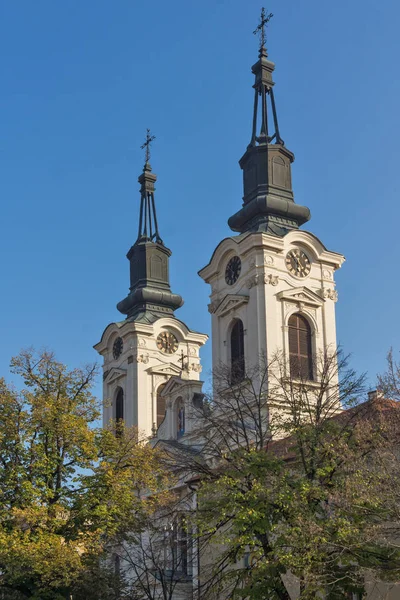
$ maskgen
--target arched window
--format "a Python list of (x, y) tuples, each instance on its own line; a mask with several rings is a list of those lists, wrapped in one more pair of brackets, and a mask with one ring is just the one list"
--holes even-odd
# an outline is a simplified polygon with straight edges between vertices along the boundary
[(121, 435), (122, 431), (121, 427), (123, 423), (124, 417), (124, 394), (123, 390), (120, 386), (116, 395), (115, 406), (115, 413), (116, 429), (117, 435)]
[(311, 328), (308, 320), (299, 313), (296, 313), (290, 316), (288, 324), (289, 334), (289, 348), (290, 374), (293, 378), (305, 380), (313, 380), (312, 336), (311, 335)]
[(157, 401), (156, 399), (157, 409), (156, 422), (157, 428), (160, 426), (165, 417), (166, 408), (166, 404), (165, 399), (161, 394), (167, 383), (163, 383), (158, 387), (157, 392)]
[(231, 331), (230, 339), (231, 361), (231, 383), (233, 384), (241, 382), (245, 376), (245, 367), (244, 344), (244, 330), (242, 321), (238, 319), (235, 322)]
[(180, 438), (185, 432), (185, 409), (184, 405), (183, 400), (180, 396), (176, 401), (176, 408), (177, 430), (177, 437)]

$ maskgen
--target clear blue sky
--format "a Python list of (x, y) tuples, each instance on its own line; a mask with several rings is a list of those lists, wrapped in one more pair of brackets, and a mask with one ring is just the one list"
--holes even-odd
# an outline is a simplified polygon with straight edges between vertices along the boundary
[[(50, 347), (72, 367), (98, 358), (92, 347), (108, 323), (121, 318), (115, 307), (128, 290), (128, 262), (124, 256), (136, 237), (139, 200), (137, 178), (144, 162), (140, 145), (149, 126), (157, 136), (151, 165), (158, 176), (156, 196), (162, 237), (173, 252), (171, 263), (172, 288), (186, 300), (177, 315), (193, 329), (209, 333), (208, 290), (196, 272), (207, 263), (216, 244), (230, 232), (225, 221), (241, 206), (241, 173), (237, 163), (250, 138), (253, 79), (249, 68), (257, 60), (257, 42), (252, 33), (258, 19), (261, 0), (152, 0), (69, 0), (65, 2), (50, 0), (0, 0), (0, 105), (1, 283), (0, 310), (0, 374), (8, 374), (9, 358), (25, 346)], [(399, 112), (400, 4), (394, 0), (308, 1), (271, 0), (267, 6), (275, 15), (269, 30), (269, 56), (276, 64), (276, 99), (282, 137), (296, 155), (293, 176), (296, 201), (311, 207), (312, 219), (307, 226), (328, 248), (345, 254), (347, 261), (337, 276), (339, 299), (337, 306), (338, 337), (357, 369), (368, 371), (372, 382), (383, 367), (388, 346), (400, 349), (398, 310), (400, 289), (399, 264), (400, 185)], [(211, 343), (203, 353), (206, 374), (210, 367)]]

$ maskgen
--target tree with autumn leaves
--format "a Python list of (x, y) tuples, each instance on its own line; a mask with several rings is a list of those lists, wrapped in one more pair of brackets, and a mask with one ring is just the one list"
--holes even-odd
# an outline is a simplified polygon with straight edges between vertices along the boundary
[[(220, 600), (234, 598), (281, 600), (323, 598), (327, 600), (362, 599), (370, 588), (384, 581), (386, 590), (400, 579), (400, 471), (399, 456), (400, 408), (396, 402), (375, 396), (363, 403), (364, 378), (356, 375), (341, 352), (326, 352), (315, 359), (313, 380), (289, 377), (283, 355), (277, 355), (268, 365), (263, 362), (240, 382), (232, 384), (229, 370), (223, 367), (215, 375), (215, 391), (198, 413), (192, 442), (201, 448), (195, 458), (182, 454), (176, 465), (197, 485), (197, 511), (193, 517), (198, 533), (197, 541), (202, 563), (199, 587), (199, 598)], [(396, 368), (392, 360), (391, 385)]]
[[(162, 454), (140, 439), (138, 432), (115, 423), (105, 430), (96, 426), (101, 410), (91, 391), (96, 373), (94, 366), (70, 371), (49, 353), (24, 352), (12, 360), (12, 371), (23, 379), (21, 392), (0, 381), (0, 600), (99, 600), (173, 598), (182, 583), (182, 566), (170, 559), (176, 555), (175, 540), (164, 524), (179, 522), (188, 535), (184, 546), (193, 550), (191, 558), (201, 565), (195, 593), (198, 600), (238, 598), (278, 600), (363, 598), (370, 585), (400, 580), (400, 532), (399, 405), (378, 395), (363, 403), (364, 380), (348, 367), (348, 359), (339, 352), (316, 357), (313, 382), (289, 376), (282, 355), (248, 373), (242, 382), (232, 384), (230, 371), (222, 367), (215, 375), (215, 391), (196, 412), (196, 426), (189, 436), (192, 452), (180, 452), (177, 444), (170, 455), (164, 445)], [(381, 389), (388, 395), (397, 399), (400, 368), (390, 353), (387, 373), (380, 378)], [(114, 570), (113, 556), (120, 557), (122, 572)], [(170, 546), (168, 555), (161, 548), (167, 534)], [(122, 571), (130, 568), (130, 576), (125, 579)], [(193, 493), (198, 507), (193, 511)], [(173, 485), (167, 466), (174, 474)]]
[(156, 451), (140, 440), (137, 431), (124, 429), (123, 435), (115, 435), (115, 426), (105, 430), (97, 426), (101, 408), (91, 392), (96, 374), (95, 366), (70, 370), (56, 360), (53, 354), (46, 352), (36, 353), (30, 350), (23, 352), (11, 361), (11, 371), (22, 378), (23, 386), (20, 392), (0, 380), (0, 597), (6, 599), (27, 598), (45, 600), (118, 597), (113, 565), (103, 556), (126, 531), (139, 531), (146, 520), (164, 500), (165, 476)]

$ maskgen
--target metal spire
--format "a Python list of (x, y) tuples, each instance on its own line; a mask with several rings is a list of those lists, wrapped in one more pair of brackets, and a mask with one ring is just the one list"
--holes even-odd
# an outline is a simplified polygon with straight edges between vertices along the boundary
[(150, 156), (150, 144), (156, 139), (155, 136), (150, 134), (150, 129), (146, 129), (146, 141), (141, 145), (141, 149), (145, 149), (145, 164), (142, 173), (139, 178), (139, 182), (141, 185), (141, 200), (139, 224), (138, 235), (138, 241), (149, 241), (159, 243), (163, 243), (159, 234), (154, 195), (155, 187), (154, 185), (157, 178), (153, 173), (149, 162)]
[(256, 29), (253, 32), (254, 35), (259, 35), (260, 39), (260, 46), (259, 50), (266, 49), (265, 45), (266, 43), (266, 27), (273, 16), (272, 12), (267, 15), (264, 7), (262, 7), (261, 12), (260, 22)]
[[(280, 136), (273, 89), (274, 83), (272, 79), (272, 73), (274, 69), (274, 64), (268, 60), (266, 46), (266, 27), (274, 15), (271, 13), (267, 14), (264, 6), (261, 10), (260, 23), (252, 33), (260, 36), (259, 61), (251, 68), (256, 77), (254, 87), (255, 93), (252, 134), (250, 146), (254, 146), (257, 144), (268, 144), (274, 141), (278, 144), (285, 144)], [(273, 135), (270, 135), (268, 123), (268, 115), (269, 109), (272, 113), (274, 131)], [(259, 120), (261, 120), (259, 136), (257, 134), (257, 125)], [(259, 111), (259, 97), (261, 97), (261, 106)], [(271, 106), (268, 110), (268, 102)]]

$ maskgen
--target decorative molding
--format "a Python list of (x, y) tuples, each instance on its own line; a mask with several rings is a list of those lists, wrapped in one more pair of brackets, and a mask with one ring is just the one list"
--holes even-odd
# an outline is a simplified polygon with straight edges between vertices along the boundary
[(146, 340), (143, 338), (138, 338), (138, 342), (137, 343), (138, 347), (146, 347), (147, 345)]
[(141, 363), (147, 364), (149, 361), (149, 354), (137, 354), (133, 356), (137, 363), (143, 362)]
[(332, 280), (333, 279), (333, 275), (332, 271), (328, 270), (329, 269), (324, 269), (322, 273), (324, 279)]
[(199, 364), (195, 363), (191, 363), (189, 367), (189, 370), (191, 370), (195, 372), (200, 373), (202, 370), (202, 366)]
[(126, 370), (117, 368), (113, 368), (108, 371), (106, 377), (105, 375), (104, 381), (108, 384), (114, 383), (116, 381), (121, 378), (126, 376)]
[(174, 376), (179, 376), (181, 372), (181, 368), (173, 363), (169, 364), (161, 363), (157, 363), (159, 364), (153, 366), (148, 369), (148, 372), (152, 373), (154, 377), (155, 376), (167, 376), (167, 378)]
[(322, 288), (320, 291), (321, 297), (332, 300), (332, 301), (337, 302), (338, 300), (338, 293), (336, 290), (329, 288)]
[(324, 301), (320, 296), (308, 288), (304, 286), (303, 287), (293, 288), (288, 290), (282, 291), (277, 294), (277, 297), (281, 300), (285, 301), (285, 307), (287, 303), (288, 304), (293, 306), (293, 304), (299, 305), (310, 306), (314, 308), (318, 308), (323, 305)]
[(289, 313), (293, 308), (297, 308), (296, 307), (293, 303), (289, 302), (285, 302), (284, 304), (285, 310), (285, 315)]
[(196, 357), (198, 354), (197, 348), (192, 346), (189, 346), (188, 353), (191, 356)]
[(215, 301), (214, 301), (208, 304), (208, 310), (210, 314), (216, 313), (215, 312), (218, 307), (220, 303), (221, 302)]
[(272, 255), (266, 254), (264, 256), (264, 264), (269, 266), (274, 264), (274, 257)]
[(164, 382), (168, 380), (168, 376), (166, 375), (153, 375), (154, 386), (155, 385), (156, 385), (160, 383), (160, 382)]
[(247, 304), (249, 300), (249, 296), (236, 295), (232, 294), (228, 294), (222, 301), (218, 306), (214, 312), (217, 316), (222, 316), (238, 308), (244, 304)]
[(267, 283), (273, 286), (279, 285), (278, 284), (279, 280), (279, 276), (278, 275), (268, 274), (268, 279)]
[(277, 275), (261, 273), (258, 273), (247, 279), (246, 283), (248, 290), (255, 286), (265, 284), (269, 284), (275, 286), (279, 283), (279, 276)]

